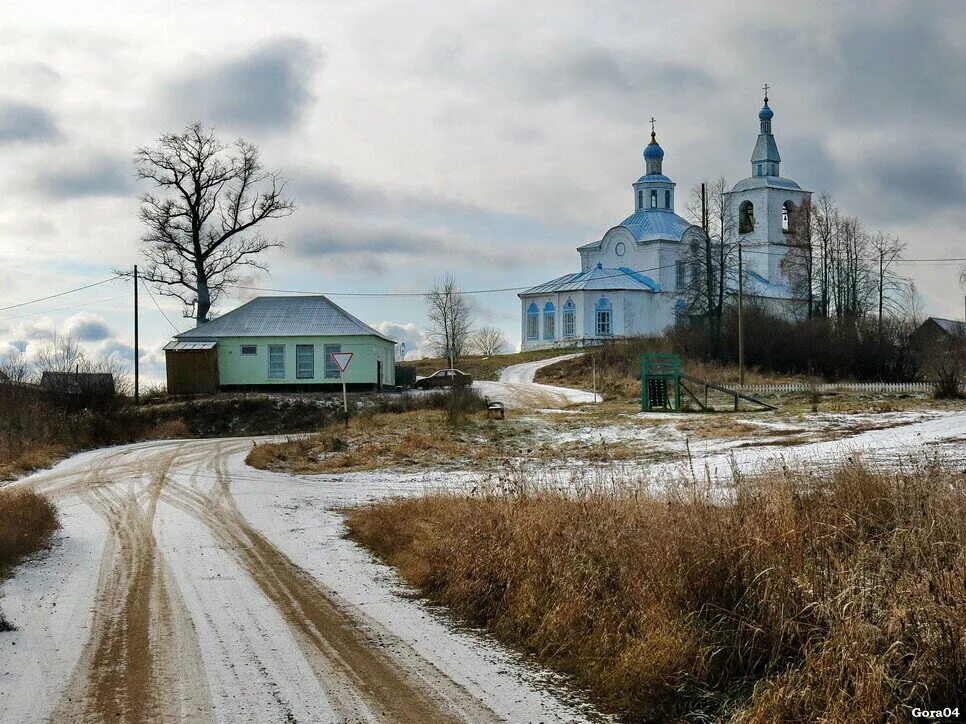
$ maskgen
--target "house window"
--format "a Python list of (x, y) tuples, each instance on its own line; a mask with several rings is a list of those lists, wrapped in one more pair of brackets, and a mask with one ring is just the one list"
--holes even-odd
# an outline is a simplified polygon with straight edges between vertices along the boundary
[(315, 361), (313, 345), (296, 345), (296, 379), (314, 379), (314, 363)]
[(544, 307), (543, 316), (543, 336), (545, 340), (553, 340), (555, 336), (555, 308), (552, 302), (548, 301)]
[(268, 379), (285, 379), (286, 375), (285, 366), (285, 345), (268, 345)]
[(613, 336), (612, 313), (612, 306), (607, 298), (603, 297), (598, 300), (595, 306), (596, 322), (596, 334), (598, 337)]
[(526, 338), (529, 340), (535, 340), (539, 338), (539, 311), (537, 306), (535, 303), (531, 303), (527, 309), (526, 322)]
[(671, 209), (671, 191), (669, 190), (665, 190), (665, 208)]
[(651, 196), (650, 194), (651, 204), (651, 208), (657, 208), (658, 203), (658, 199), (657, 190), (651, 190)]
[(243, 356), (253, 356), (257, 354), (257, 345), (241, 345), (240, 350), (240, 354)]
[(341, 345), (337, 344), (328, 344), (323, 346), (324, 360), (324, 377), (329, 379), (336, 378), (340, 378), (341, 375), (339, 367), (332, 357), (332, 353), (341, 353)]
[(751, 201), (745, 201), (740, 204), (739, 211), (739, 233), (749, 233), (754, 230), (755, 222), (753, 205)]
[(563, 331), (563, 337), (568, 338), (576, 337), (576, 326), (575, 322), (576, 318), (574, 302), (569, 298), (563, 308), (563, 317), (562, 321)]
[(679, 290), (684, 290), (685, 272), (685, 262), (682, 258), (675, 261), (675, 288)]

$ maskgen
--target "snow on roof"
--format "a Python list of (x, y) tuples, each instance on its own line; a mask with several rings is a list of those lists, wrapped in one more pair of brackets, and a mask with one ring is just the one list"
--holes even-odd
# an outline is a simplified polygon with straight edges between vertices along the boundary
[(660, 284), (645, 275), (625, 267), (616, 268), (605, 268), (598, 264), (596, 267), (579, 273), (565, 275), (536, 286), (521, 292), (518, 296), (580, 290), (602, 291), (607, 290), (621, 290), (655, 292), (661, 291)]
[(933, 317), (929, 317), (926, 322), (932, 321), (945, 332), (951, 335), (966, 337), (966, 322)]
[(363, 322), (322, 295), (310, 296), (266, 296), (258, 297), (225, 314), (195, 328), (174, 336), (177, 340), (212, 339), (227, 337), (343, 336), (352, 335), (376, 336), (388, 341), (392, 340)]

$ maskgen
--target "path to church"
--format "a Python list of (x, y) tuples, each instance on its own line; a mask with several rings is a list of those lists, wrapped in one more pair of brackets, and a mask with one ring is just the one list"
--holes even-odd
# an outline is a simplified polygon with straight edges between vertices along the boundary
[[(378, 477), (305, 479), (253, 470), (243, 464), (251, 439), (147, 442), (84, 454), (23, 482), (54, 498), (62, 515), (63, 532), (50, 555), (25, 567), (5, 588), (4, 610), (20, 629), (0, 656), (0, 721), (110, 722), (322, 722), (572, 721), (584, 718), (509, 653), (473, 634), (456, 632), (423, 605), (404, 596), (390, 573), (343, 537), (338, 506), (387, 494), (408, 481)], [(425, 484), (414, 475), (410, 488)]]

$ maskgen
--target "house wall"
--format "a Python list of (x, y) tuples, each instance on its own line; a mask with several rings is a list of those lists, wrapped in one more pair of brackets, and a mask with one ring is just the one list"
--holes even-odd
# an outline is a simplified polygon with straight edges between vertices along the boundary
[[(341, 384), (340, 376), (324, 377), (324, 345), (341, 344), (341, 351), (355, 353), (346, 373), (346, 384), (377, 384), (377, 362), (382, 361), (383, 385), (395, 385), (394, 345), (389, 341), (370, 336), (307, 337), (259, 337), (253, 338), (233, 337), (220, 339), (217, 346), (219, 372), (221, 385), (246, 385)], [(296, 345), (313, 345), (315, 367), (313, 379), (301, 379), (296, 377)], [(268, 349), (270, 345), (284, 345), (285, 377), (278, 379), (268, 379)], [(243, 356), (240, 349), (244, 345), (256, 345), (256, 355)]]

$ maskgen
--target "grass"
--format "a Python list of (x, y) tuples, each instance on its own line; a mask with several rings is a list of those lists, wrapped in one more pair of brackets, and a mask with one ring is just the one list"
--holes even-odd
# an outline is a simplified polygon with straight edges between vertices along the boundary
[[(581, 351), (576, 348), (553, 348), (484, 357), (480, 356), (465, 356), (457, 359), (455, 367), (469, 374), (475, 379), (492, 381), (498, 379), (500, 371), (510, 365), (542, 360)], [(418, 376), (426, 376), (438, 370), (449, 367), (449, 361), (444, 358), (426, 358), (422, 359), (404, 362), (403, 364), (414, 366)]]
[(602, 706), (627, 721), (686, 720), (871, 722), (908, 720), (910, 707), (930, 702), (962, 702), (966, 667), (966, 474), (927, 463), (896, 473), (875, 472), (855, 461), (828, 472), (778, 471), (739, 481), (726, 502), (713, 497), (706, 486), (692, 482), (655, 497), (628, 479), (604, 488), (541, 486), (522, 478), (473, 494), (450, 492), (377, 503), (349, 513), (349, 533), (397, 569), (410, 584), (466, 621), (491, 629), (500, 639), (526, 649), (589, 688)]
[[(15, 565), (31, 554), (47, 547), (54, 532), (60, 527), (55, 506), (46, 498), (28, 489), (18, 488), (0, 490), (0, 583), (8, 576)], [(12, 626), (0, 613), (0, 631), (12, 630)]]

